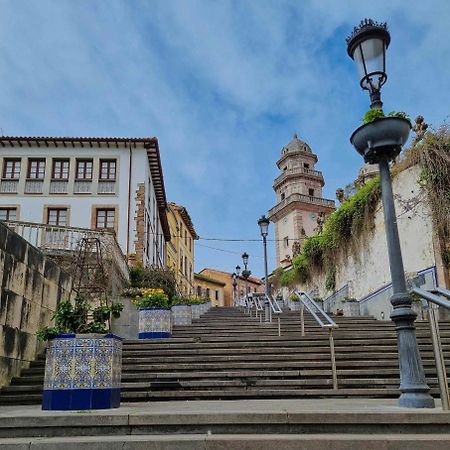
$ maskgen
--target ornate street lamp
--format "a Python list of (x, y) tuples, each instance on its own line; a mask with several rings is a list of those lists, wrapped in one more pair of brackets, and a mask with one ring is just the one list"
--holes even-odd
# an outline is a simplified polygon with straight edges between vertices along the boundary
[(237, 277), (236, 273), (233, 273), (232, 275), (233, 283), (232, 281), (233, 289), (233, 306), (236, 306), (237, 299), (236, 290), (237, 284), (237, 280), (236, 282)]
[(248, 279), (250, 276), (252, 271), (248, 270), (248, 264), (249, 256), (245, 251), (242, 255), (243, 265), (244, 263), (244, 269), (242, 272), (242, 276), (244, 277), (245, 281), (245, 289), (247, 295), (249, 292)]
[(264, 257), (265, 279), (265, 295), (266, 293), (265, 302), (265, 321), (268, 322), (270, 321), (270, 312), (269, 308), (270, 308), (268, 296), (269, 296), (268, 274), (267, 251), (267, 243), (268, 229), (270, 222), (264, 215), (258, 220), (258, 224), (260, 228), (261, 235), (263, 239)]
[[(411, 125), (408, 119), (397, 117), (381, 117), (356, 129), (349, 140), (363, 157), (365, 161), (372, 164), (378, 163), (380, 174), (385, 227), (393, 292), (391, 299), (393, 310), (391, 317), (396, 326), (400, 373), (400, 392), (399, 405), (404, 407), (419, 408), (434, 408), (434, 401), (429, 392), (417, 343), (414, 324), (416, 315), (411, 308), (411, 298), (407, 291), (397, 225), (389, 163), (399, 154), (408, 137)], [(365, 18), (353, 31), (347, 40), (349, 56), (357, 62), (361, 77), (361, 87), (369, 91), (371, 102), (371, 108), (381, 108), (381, 87), (386, 81), (386, 50), (390, 41), (390, 36), (385, 23), (381, 24)]]

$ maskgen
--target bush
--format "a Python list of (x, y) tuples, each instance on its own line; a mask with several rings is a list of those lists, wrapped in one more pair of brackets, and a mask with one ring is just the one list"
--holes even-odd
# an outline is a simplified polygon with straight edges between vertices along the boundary
[[(109, 331), (109, 324), (112, 317), (119, 318), (124, 306), (120, 303), (113, 303), (109, 306), (101, 306), (94, 308), (86, 301), (86, 297), (78, 295), (73, 303), (69, 300), (65, 300), (60, 302), (57, 307), (54, 315), (51, 319), (55, 321), (55, 327), (42, 327), (37, 333), (38, 340), (43, 341), (51, 339), (60, 334), (106, 333)], [(92, 319), (88, 318), (91, 311)]]
[(149, 288), (147, 289), (142, 289), (141, 296), (135, 298), (133, 301), (137, 308), (169, 308), (169, 299), (167, 295), (163, 289), (157, 289)]
[(169, 301), (172, 301), (177, 295), (176, 279), (174, 274), (171, 270), (164, 268), (144, 267), (140, 265), (130, 269), (130, 283), (132, 287), (139, 288), (143, 288), (162, 289), (168, 297)]

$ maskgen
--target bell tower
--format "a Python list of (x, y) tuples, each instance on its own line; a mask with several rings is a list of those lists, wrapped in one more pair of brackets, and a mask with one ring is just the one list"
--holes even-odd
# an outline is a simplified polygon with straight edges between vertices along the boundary
[(331, 213), (335, 208), (334, 200), (322, 198), (322, 189), (325, 183), (321, 172), (315, 169), (318, 158), (312, 151), (308, 144), (299, 139), (295, 132), (292, 140), (281, 150), (281, 158), (276, 162), (281, 174), (275, 179), (273, 187), (276, 194), (277, 204), (268, 212), (268, 216), (275, 226), (277, 267), (284, 267), (291, 264), (292, 259), (302, 246), (304, 238), (312, 235), (317, 231), (318, 221), (324, 215)]

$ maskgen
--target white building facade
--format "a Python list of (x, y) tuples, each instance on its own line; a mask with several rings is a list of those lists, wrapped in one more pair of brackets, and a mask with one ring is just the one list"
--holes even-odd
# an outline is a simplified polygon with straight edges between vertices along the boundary
[(114, 232), (122, 251), (130, 259), (147, 266), (165, 267), (165, 243), (171, 239), (166, 213), (166, 198), (158, 142), (157, 138), (66, 138), (44, 137), (0, 137), (0, 220), (16, 221), (75, 227)]

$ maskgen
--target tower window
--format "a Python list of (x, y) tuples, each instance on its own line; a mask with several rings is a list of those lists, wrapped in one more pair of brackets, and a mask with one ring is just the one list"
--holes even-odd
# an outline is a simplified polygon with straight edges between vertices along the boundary
[(289, 247), (289, 237), (285, 237), (283, 241), (284, 241), (284, 246), (285, 248)]
[(285, 198), (285, 193), (281, 193), (281, 200), (284, 200)]
[(308, 192), (309, 190), (309, 196), (314, 196), (314, 189), (310, 188), (309, 188)]
[(305, 163), (303, 164), (304, 168), (309, 168), (310, 167), (309, 163)]

